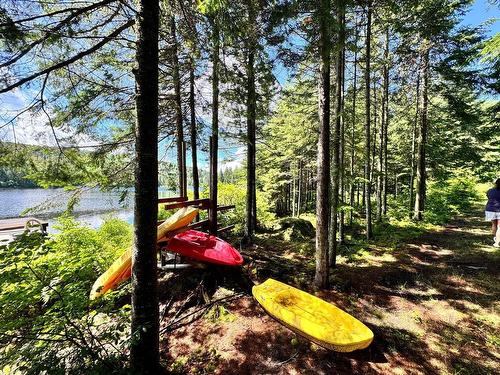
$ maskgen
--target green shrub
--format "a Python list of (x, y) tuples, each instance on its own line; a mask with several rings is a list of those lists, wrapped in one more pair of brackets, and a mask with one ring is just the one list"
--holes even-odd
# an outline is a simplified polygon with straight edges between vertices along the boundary
[(0, 372), (7, 370), (29, 374), (48, 373), (100, 373), (100, 368), (115, 368), (114, 363), (122, 358), (122, 351), (114, 349), (122, 343), (128, 332), (128, 308), (114, 308), (112, 296), (104, 299), (102, 309), (107, 310), (107, 314), (98, 313), (91, 308), (88, 296), (93, 282), (111, 263), (115, 258), (131, 245), (132, 237), (131, 226), (119, 220), (113, 219), (105, 222), (100, 229), (95, 230), (79, 224), (69, 217), (60, 219), (57, 228), (61, 231), (52, 237), (44, 237), (37, 233), (25, 234), (10, 244), (0, 249), (0, 351)]
[(473, 174), (464, 170), (457, 170), (452, 177), (441, 181), (429, 181), (426, 203), (426, 210), (424, 214), (425, 219), (432, 223), (443, 223), (450, 220), (453, 216), (467, 212), (472, 208), (473, 204), (477, 202), (480, 198), (478, 191), (478, 181)]
[[(456, 170), (449, 178), (438, 180), (429, 180), (427, 184), (427, 195), (425, 205), (424, 220), (433, 224), (441, 224), (447, 222), (454, 216), (465, 213), (471, 209), (473, 205), (479, 201), (484, 194), (484, 184), (480, 184), (475, 176), (470, 171), (464, 170)], [(392, 195), (388, 195), (388, 216), (394, 219), (401, 220), (405, 220), (409, 218), (413, 215), (413, 203), (410, 207), (408, 189), (402, 189), (396, 198)]]
[[(234, 233), (243, 233), (246, 220), (246, 186), (241, 184), (219, 183), (218, 186), (218, 205), (235, 205), (235, 209), (228, 210), (219, 212), (218, 217), (218, 223), (223, 226), (235, 224)], [(270, 224), (274, 219), (274, 215), (270, 213), (268, 199), (265, 193), (257, 191), (256, 201), (257, 209), (257, 220), (259, 226), (264, 227)], [(208, 190), (204, 190), (202, 193), (202, 197), (208, 197)]]
[(286, 241), (307, 240), (313, 238), (315, 235), (315, 230), (311, 222), (307, 220), (300, 218), (287, 217), (279, 220), (277, 224), (277, 229), (283, 231), (283, 239)]

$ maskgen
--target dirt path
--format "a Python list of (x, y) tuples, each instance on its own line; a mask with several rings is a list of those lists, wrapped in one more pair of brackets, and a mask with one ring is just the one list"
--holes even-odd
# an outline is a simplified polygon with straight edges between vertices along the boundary
[[(500, 362), (499, 308), (500, 285), (498, 281), (500, 261), (499, 252), (490, 246), (491, 239), (485, 223), (478, 216), (458, 219), (446, 227), (426, 232), (403, 245), (374, 244), (360, 256), (342, 256), (332, 279), (332, 290), (315, 293), (344, 309), (367, 324), (375, 334), (374, 342), (368, 349), (348, 354), (331, 352), (318, 347), (296, 335), (268, 316), (244, 289), (240, 288), (246, 295), (224, 304), (214, 305), (204, 317), (171, 333), (164, 343), (172, 369), (180, 373), (259, 374), (331, 374), (335, 373), (420, 374), (494, 374)], [(310, 291), (310, 282), (313, 270), (310, 255), (293, 253), (285, 244), (263, 241), (264, 245), (248, 251), (250, 265), (245, 271), (258, 283), (270, 275)]]

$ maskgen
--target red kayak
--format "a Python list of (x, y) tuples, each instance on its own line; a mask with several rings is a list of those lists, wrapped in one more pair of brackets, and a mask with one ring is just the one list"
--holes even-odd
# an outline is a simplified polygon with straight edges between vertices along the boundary
[(204, 262), (230, 266), (238, 266), (243, 264), (243, 259), (239, 252), (226, 242), (212, 235), (194, 230), (188, 230), (173, 237), (168, 243), (167, 250), (196, 260)]

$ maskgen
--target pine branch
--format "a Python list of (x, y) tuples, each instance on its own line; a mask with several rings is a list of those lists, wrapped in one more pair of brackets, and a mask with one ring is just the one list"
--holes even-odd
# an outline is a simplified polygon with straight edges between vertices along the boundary
[(98, 43), (92, 47), (86, 50), (81, 52), (66, 60), (60, 62), (47, 68), (37, 72), (27, 77), (23, 78), (12, 84), (0, 89), (0, 94), (5, 93), (9, 91), (35, 79), (43, 75), (49, 74), (51, 72), (67, 66), (98, 50), (112, 40), (122, 32), (128, 28), (135, 24), (135, 20), (130, 20), (118, 28)]
[(105, 0), (82, 8), (78, 8), (60, 22), (54, 27), (45, 32), (45, 35), (39, 39), (35, 40), (23, 49), (19, 51), (17, 55), (5, 62), (0, 64), (0, 68), (9, 66), (16, 62), (28, 53), (35, 47), (43, 43), (66, 26), (70, 24), (74, 19), (83, 14), (109, 4), (117, 0)]

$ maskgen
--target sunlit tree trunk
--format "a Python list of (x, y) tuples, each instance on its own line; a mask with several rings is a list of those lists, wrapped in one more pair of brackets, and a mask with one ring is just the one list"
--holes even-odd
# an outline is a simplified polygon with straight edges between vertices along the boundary
[(192, 167), (193, 191), (194, 200), (199, 198), (199, 175), (197, 161), (197, 127), (196, 118), (195, 95), (195, 65), (194, 58), (191, 57), (190, 64), (189, 78), (190, 88), (189, 100), (190, 114), (190, 133), (191, 145)]
[(418, 126), (419, 116), (420, 87), (420, 70), (418, 70), (417, 75), (415, 101), (415, 116), (412, 128), (411, 156), (410, 165), (411, 170), (410, 173), (409, 191), (410, 191), (409, 203), (410, 209), (410, 217), (414, 216), (413, 215), (413, 211), (415, 203), (414, 200), (414, 192), (415, 168), (416, 167), (415, 163), (416, 159), (415, 155), (416, 147), (416, 142)]
[(336, 74), (335, 83), (335, 89), (334, 122), (332, 160), (332, 190), (331, 201), (332, 201), (330, 222), (329, 243), (330, 247), (329, 258), (331, 266), (335, 266), (337, 249), (337, 232), (339, 203), (340, 183), (340, 168), (341, 170), (340, 155), (341, 126), (342, 118), (342, 93), (343, 71), (343, 15), (344, 9), (342, 0), (337, 0), (336, 9), (337, 17), (337, 24), (339, 28), (339, 42), (337, 48), (335, 62), (335, 70)]
[(209, 212), (210, 231), (213, 235), (217, 233), (217, 195), (218, 173), (218, 136), (219, 102), (219, 56), (220, 42), (219, 27), (217, 19), (215, 17), (211, 19), (212, 23), (212, 132), (211, 136), (212, 142), (211, 146), (210, 185), (210, 199), (212, 206)]
[(316, 215), (317, 220), (316, 231), (316, 244), (315, 257), (316, 265), (315, 282), (316, 286), (323, 288), (327, 288), (329, 281), (329, 263), (328, 256), (329, 252), (328, 239), (329, 210), (330, 198), (329, 190), (330, 184), (330, 55), (331, 45), (329, 28), (330, 14), (330, 0), (321, 0), (317, 11), (319, 20), (320, 37), (319, 42), (320, 63), (319, 96), (319, 116), (320, 120), (319, 129), (317, 165), (317, 182)]
[(179, 188), (179, 196), (187, 196), (186, 185), (186, 167), (184, 164), (184, 155), (185, 151), (183, 145), (184, 140), (181, 89), (180, 74), (178, 52), (175, 17), (171, 14), (170, 19), (170, 36), (172, 44), (172, 67), (174, 88), (175, 106), (176, 135), (177, 153), (178, 180)]
[(389, 116), (389, 29), (387, 26), (386, 31), (384, 58), (383, 76), (384, 78), (384, 109), (385, 107), (384, 116), (384, 122), (383, 145), (383, 170), (382, 193), (382, 215), (387, 215), (387, 195), (388, 173), (388, 138)]
[[(343, 206), (345, 202), (345, 143), (346, 140), (345, 135), (345, 102), (344, 104), (345, 96), (345, 47), (342, 45), (342, 61), (341, 59), (342, 67), (342, 77), (341, 100), (341, 114), (340, 149), (340, 174), (339, 178), (340, 192), (340, 204)], [(339, 225), (339, 243), (342, 244), (345, 239), (345, 215), (343, 210), (340, 210)], [(344, 41), (345, 23), (345, 12), (343, 9), (342, 14), (341, 32), (342, 36), (341, 40)]]
[[(378, 127), (379, 135), (379, 146), (377, 151), (375, 146), (374, 149), (374, 161), (376, 155), (378, 156), (377, 167), (377, 176), (376, 180), (377, 184), (376, 191), (376, 218), (377, 222), (380, 222), (382, 218), (382, 184), (383, 162), (383, 144), (384, 124), (385, 108), (384, 99), (382, 96), (381, 103), (381, 114), (379, 128)], [(375, 109), (377, 105), (377, 102), (375, 99), (374, 105)], [(374, 126), (374, 132), (378, 129)], [(376, 115), (374, 119), (377, 119)], [(376, 91), (374, 86), (375, 93)], [(376, 124), (376, 121), (373, 123)]]
[(427, 115), (428, 105), (429, 61), (429, 57), (430, 53), (428, 45), (428, 41), (424, 40), (423, 45), (421, 68), (422, 81), (421, 96), (421, 107), (417, 145), (417, 168), (416, 175), (417, 185), (414, 212), (414, 219), (418, 221), (422, 220), (422, 215), (425, 207), (426, 189), (426, 152), (428, 121)]
[(132, 264), (132, 309), (130, 359), (132, 371), (139, 374), (159, 374), (159, 318), (156, 241), (158, 205), (158, 60), (159, 4), (154, 0), (141, 0), (138, 7), (137, 20), (138, 29), (135, 73), (136, 85), (136, 98), (135, 155), (136, 159), (134, 205), (134, 244)]
[(302, 189), (302, 164), (301, 159), (299, 159), (298, 164), (298, 183), (297, 202), (297, 216), (300, 217), (302, 200), (301, 197), (303, 192)]

